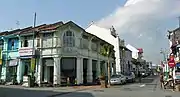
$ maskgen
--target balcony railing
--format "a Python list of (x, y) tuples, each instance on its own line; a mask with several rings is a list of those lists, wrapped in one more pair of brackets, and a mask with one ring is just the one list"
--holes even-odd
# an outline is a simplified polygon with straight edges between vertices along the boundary
[[(48, 38), (38, 38), (34, 39), (34, 47), (37, 48), (35, 47), (40, 48), (47, 48), (60, 47), (61, 45), (61, 39), (58, 37), (52, 37)], [(21, 48), (26, 47), (32, 47), (33, 49), (33, 40), (31, 39), (27, 40), (20, 40), (22, 41), (21, 46)]]

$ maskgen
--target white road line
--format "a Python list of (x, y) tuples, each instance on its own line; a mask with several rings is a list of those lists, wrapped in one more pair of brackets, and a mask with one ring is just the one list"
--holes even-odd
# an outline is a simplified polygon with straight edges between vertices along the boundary
[(140, 85), (140, 87), (144, 87), (146, 85), (144, 84), (142, 85)]

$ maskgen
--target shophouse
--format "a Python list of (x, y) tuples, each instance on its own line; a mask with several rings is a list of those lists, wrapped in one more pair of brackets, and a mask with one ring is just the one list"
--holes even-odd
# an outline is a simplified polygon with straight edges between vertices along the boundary
[[(66, 83), (68, 78), (71, 84), (77, 83), (75, 84), (83, 84), (95, 82), (93, 81), (104, 72), (107, 76), (107, 65), (109, 59), (111, 68), (115, 62), (114, 61), (114, 54), (113, 45), (110, 44), (94, 35), (87, 32), (82, 28), (70, 20), (68, 23), (59, 22), (52, 24), (44, 24), (39, 26), (33, 27), (24, 28), (17, 31), (9, 35), (13, 36), (4, 35), (10, 37), (4, 44), (8, 44), (7, 49), (11, 51), (3, 50), (3, 54), (8, 55), (8, 61), (11, 59), (13, 61), (13, 66), (17, 66), (16, 74), (18, 83), (24, 82), (24, 80), (27, 80), (27, 76), (32, 72), (30, 71), (34, 69), (35, 73), (34, 76), (36, 77), (36, 81), (40, 86), (44, 83), (58, 85)], [(109, 57), (101, 53), (105, 50), (105, 45), (109, 48), (111, 52)], [(4, 67), (3, 71), (7, 71), (5, 67)], [(112, 71), (116, 71), (113, 68)], [(5, 72), (4, 75), (8, 75)], [(6, 79), (2, 76), (1, 78)], [(12, 47), (12, 52), (10, 47)]]
[(105, 70), (107, 76), (107, 67), (108, 57), (101, 54), (102, 49), (104, 46), (102, 45), (107, 45), (112, 48), (112, 53), (109, 59), (110, 59), (110, 64), (114, 64), (114, 55), (113, 46), (103, 40), (99, 38), (98, 37), (86, 32), (85, 30), (70, 20), (69, 22), (65, 23), (57, 23), (48, 25), (40, 29), (39, 28), (40, 43), (40, 47), (38, 48), (40, 52), (40, 57), (38, 69), (38, 82), (39, 84), (43, 82), (49, 82), (55, 84), (61, 84), (66, 83), (66, 79), (69, 78), (69, 79), (72, 84), (76, 82), (77, 84), (81, 84), (92, 83), (101, 73), (101, 71)]
[(1, 40), (0, 41), (1, 41), (2, 57), (2, 61), (1, 76), (1, 80), (8, 82), (14, 81), (18, 80), (18, 77), (16, 76), (20, 76), (18, 74), (19, 69), (18, 60), (19, 55), (18, 50), (20, 46), (19, 43), (19, 37), (18, 35), (14, 35), (14, 33), (18, 32), (21, 30), (19, 29), (16, 30), (3, 32), (0, 33)]

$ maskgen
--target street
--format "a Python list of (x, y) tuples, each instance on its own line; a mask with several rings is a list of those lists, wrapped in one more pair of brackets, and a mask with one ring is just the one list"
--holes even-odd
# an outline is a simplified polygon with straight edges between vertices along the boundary
[(142, 79), (142, 83), (132, 83), (124, 85), (115, 86), (111, 86), (111, 88), (104, 89), (100, 88), (96, 88), (80, 89), (74, 89), (70, 87), (48, 88), (27, 88), (19, 87), (13, 86), (15, 87), (5, 86), (0, 86), (0, 97), (179, 97), (180, 93), (180, 92), (173, 92), (170, 90), (161, 90), (159, 84), (159, 78), (156, 76), (149, 76), (151, 77), (144, 78)]

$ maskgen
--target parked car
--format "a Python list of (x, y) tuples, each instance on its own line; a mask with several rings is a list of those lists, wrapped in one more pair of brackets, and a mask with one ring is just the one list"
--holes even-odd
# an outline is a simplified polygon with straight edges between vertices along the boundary
[(111, 77), (111, 80), (110, 81), (112, 85), (119, 84), (125, 84), (126, 83), (126, 79), (124, 75), (120, 74), (116, 75), (112, 75)]
[(125, 74), (126, 80), (126, 82), (134, 82), (135, 80), (135, 74), (132, 72), (128, 73)]

